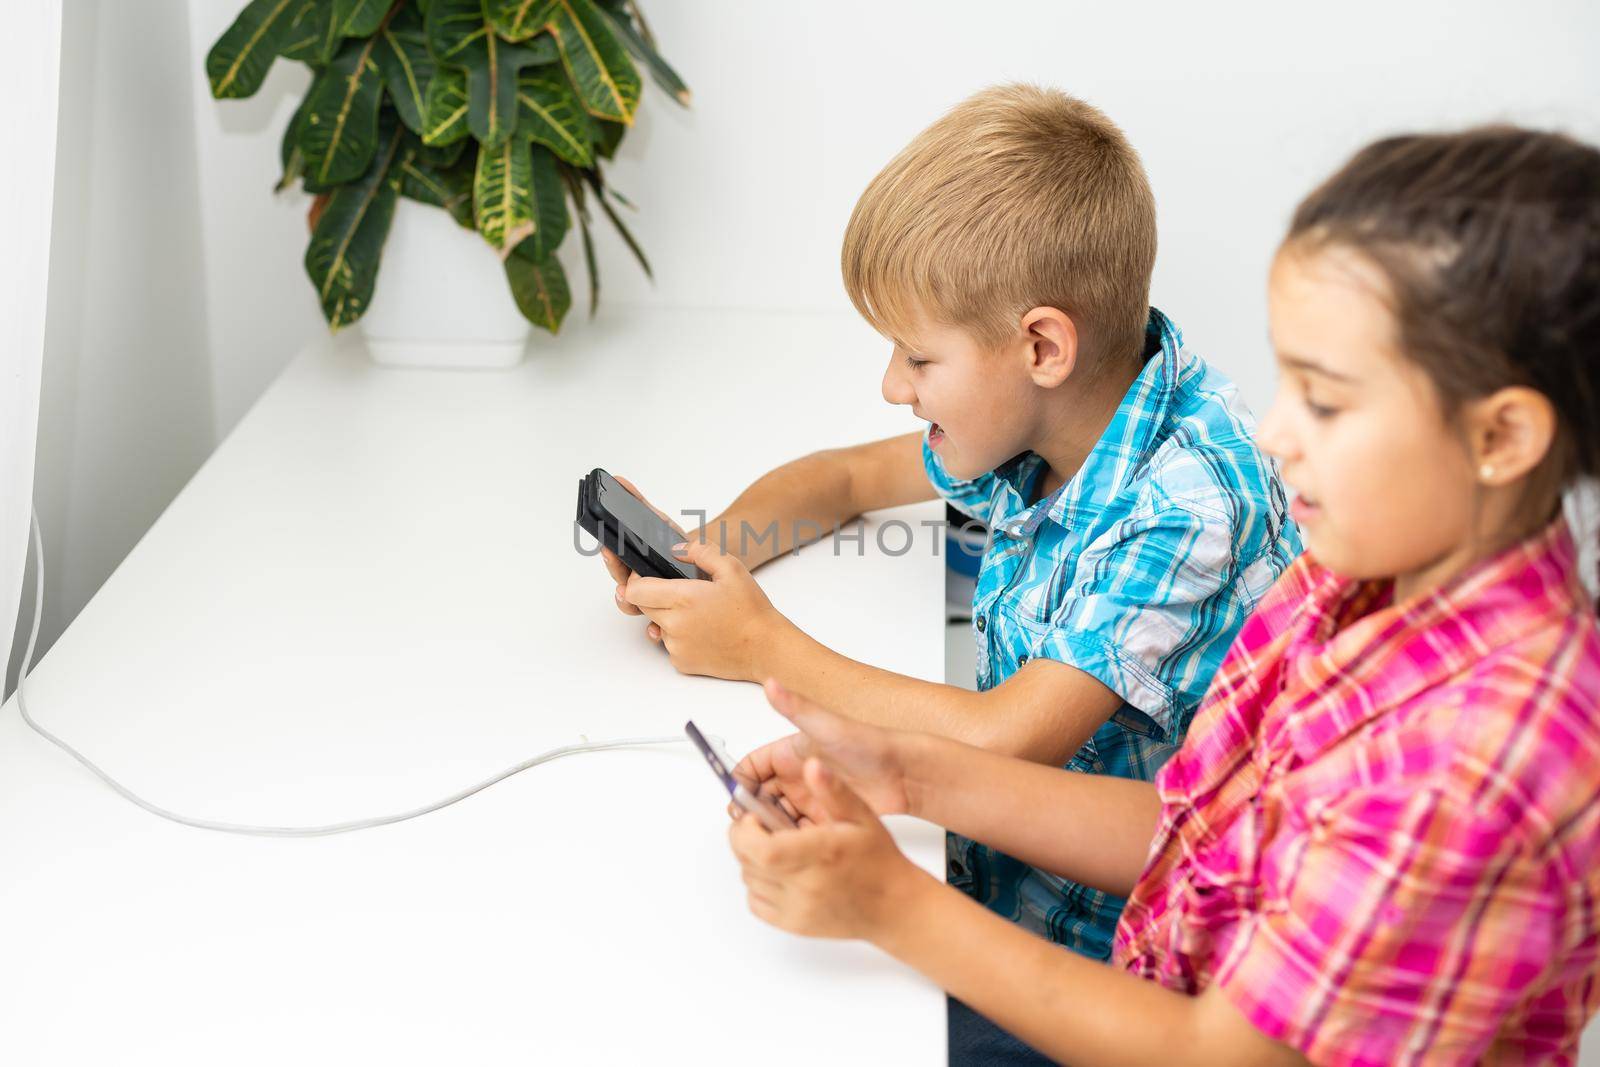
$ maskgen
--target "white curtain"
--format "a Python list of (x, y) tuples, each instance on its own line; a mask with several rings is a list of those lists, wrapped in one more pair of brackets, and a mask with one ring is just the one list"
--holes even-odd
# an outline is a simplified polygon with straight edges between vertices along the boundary
[(8, 102), (0, 111), (0, 682), (8, 663), (25, 573), (44, 342), (55, 165), (62, 0), (15, 0), (7, 5), (8, 35), (13, 43), (0, 70), (0, 99)]

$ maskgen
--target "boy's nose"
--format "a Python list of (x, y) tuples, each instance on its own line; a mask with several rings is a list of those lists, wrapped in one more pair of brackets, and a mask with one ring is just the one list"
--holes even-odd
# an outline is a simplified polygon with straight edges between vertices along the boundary
[(882, 380), (882, 395), (886, 402), (896, 405), (913, 405), (916, 398), (916, 393), (902, 371), (900, 361), (892, 355)]

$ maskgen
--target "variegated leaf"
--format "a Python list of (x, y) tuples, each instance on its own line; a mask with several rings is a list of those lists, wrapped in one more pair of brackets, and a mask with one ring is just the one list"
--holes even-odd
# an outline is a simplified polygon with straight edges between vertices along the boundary
[(462, 68), (441, 65), (436, 68), (427, 90), (422, 135), (424, 143), (430, 146), (444, 146), (460, 140), (469, 134), (468, 118), (469, 104), (467, 90), (466, 71)]
[(630, 125), (639, 99), (641, 84), (636, 68), (612, 30), (610, 20), (587, 0), (552, 0), (553, 7), (549, 29), (559, 45), (562, 58), (583, 105), (592, 115)]
[(474, 187), (474, 208), (477, 229), (494, 248), (507, 255), (536, 228), (532, 183), (532, 145), (524, 138), (509, 138), (497, 147), (480, 146), (477, 159)]
[(330, 61), (336, 53), (341, 40), (335, 30), (331, 0), (299, 0), (300, 6), (294, 18), (286, 41), (278, 53), (284, 58), (316, 65), (323, 65)]
[(575, 98), (567, 81), (557, 69), (539, 68), (522, 71), (518, 83), (518, 131), (549, 148), (564, 160), (578, 166), (589, 166), (592, 161), (591, 142), (594, 135), (591, 119)]
[(492, 33), (485, 40), (483, 62), (468, 68), (469, 127), (474, 137), (485, 146), (494, 147), (513, 134), (519, 117), (517, 96), (518, 76), (523, 68), (539, 61), (539, 50), (505, 43)]
[(453, 165), (441, 167), (431, 164), (425, 157), (425, 151), (418, 151), (401, 162), (401, 194), (425, 204), (443, 208), (461, 225), (469, 229), (474, 228), (473, 205), (474, 167), (472, 161), (463, 159)]
[(310, 104), (300, 140), (306, 159), (305, 173), (309, 181), (324, 186), (352, 180), (364, 174), (377, 146), (378, 115), (382, 96), (382, 78), (374, 57), (376, 39), (348, 41), (333, 62), (318, 78), (311, 91)]
[(391, 0), (333, 0), (334, 22), (340, 35), (346, 37), (369, 37), (378, 30), (391, 5)]
[(561, 178), (555, 156), (542, 145), (532, 144), (531, 149), (530, 186), (533, 205), (534, 229), (515, 247), (523, 254), (540, 261), (553, 254), (566, 235), (569, 225), (565, 186)]
[(389, 95), (401, 120), (409, 129), (420, 134), (424, 132), (428, 88), (434, 72), (434, 61), (428, 49), (422, 18), (413, 8), (403, 7), (378, 31), (376, 58)]
[(557, 332), (571, 304), (571, 296), (565, 274), (557, 258), (552, 255), (540, 260), (535, 260), (523, 254), (514, 254), (505, 261), (505, 268), (514, 299), (520, 311), (529, 321), (553, 334)]
[(626, 10), (612, 10), (602, 6), (603, 11), (625, 48), (648, 68), (658, 85), (681, 105), (688, 106), (691, 101), (691, 92), (677, 72), (661, 57), (652, 44), (640, 34)]
[(304, 260), (329, 327), (335, 331), (359, 319), (366, 310), (374, 289), (382, 250), (392, 219), (400, 182), (391, 172), (401, 145), (401, 130), (390, 120), (393, 129), (363, 175), (333, 191), (315, 227)]
[(206, 58), (206, 70), (212, 94), (216, 98), (239, 98), (251, 96), (259, 89), (278, 53), (288, 39), (301, 0), (251, 0), (211, 49)]
[(485, 0), (485, 8), (490, 21), (501, 36), (513, 42), (525, 40), (544, 29), (552, 19), (555, 0)]

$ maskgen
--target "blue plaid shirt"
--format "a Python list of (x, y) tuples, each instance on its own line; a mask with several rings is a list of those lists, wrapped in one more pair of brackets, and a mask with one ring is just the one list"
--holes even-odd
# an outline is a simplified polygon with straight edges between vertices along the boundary
[[(957, 509), (990, 525), (991, 536), (973, 598), (978, 688), (997, 687), (1031, 659), (1051, 659), (1085, 671), (1125, 701), (1067, 764), (1067, 770), (1149, 780), (1178, 746), (1237, 629), (1301, 548), (1275, 468), (1253, 443), (1253, 422), (1234, 384), (1184, 347), (1177, 326), (1152, 307), (1147, 333), (1146, 364), (1081, 469), (1051, 497), (1030, 504), (1047, 464), (1031, 451), (974, 480), (954, 480), (924, 439), (924, 463), (935, 488)], [(996, 912), (1087, 956), (1106, 960), (1123, 900), (1031, 867), (969, 839), (950, 834), (947, 843), (949, 880)]]

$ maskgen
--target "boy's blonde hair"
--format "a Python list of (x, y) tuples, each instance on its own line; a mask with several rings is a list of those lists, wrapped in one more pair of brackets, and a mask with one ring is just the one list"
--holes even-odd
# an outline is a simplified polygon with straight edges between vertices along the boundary
[(1021, 84), (989, 88), (964, 101), (921, 133), (875, 177), (857, 203), (846, 232), (841, 258), (845, 286), (858, 311), (881, 333), (911, 345), (919, 312), (966, 330), (990, 350), (1014, 335), (1022, 314), (1037, 306), (1058, 307), (1079, 327), (1081, 348), (1091, 368), (1107, 358), (1132, 360), (1142, 351), (1156, 246), (1155, 202), (1140, 160), (1121, 131), (1099, 109), (1059, 91)]

